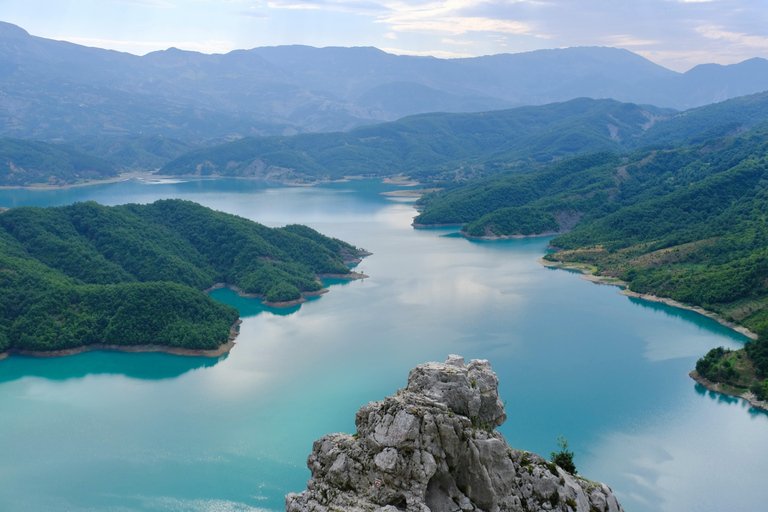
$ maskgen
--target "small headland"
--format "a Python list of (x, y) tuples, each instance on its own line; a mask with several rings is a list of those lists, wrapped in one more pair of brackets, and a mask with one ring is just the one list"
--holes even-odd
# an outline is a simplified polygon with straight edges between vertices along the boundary
[(741, 388), (722, 383), (713, 382), (702, 376), (696, 370), (692, 370), (689, 375), (692, 379), (708, 390), (714, 392), (743, 399), (749, 403), (754, 408), (768, 412), (768, 401), (759, 400), (757, 396), (748, 389)]
[[(206, 294), (218, 289), (227, 288), (235, 292), (241, 297), (258, 299), (262, 300), (262, 304), (269, 307), (282, 308), (295, 306), (305, 302), (308, 297), (313, 297), (322, 295), (331, 291), (325, 288), (315, 291), (301, 292), (301, 297), (289, 301), (269, 302), (264, 295), (252, 293), (247, 293), (235, 285), (227, 283), (217, 283), (202, 291)], [(368, 275), (352, 271), (345, 274), (317, 274), (318, 279), (326, 278), (355, 280), (368, 278)]]

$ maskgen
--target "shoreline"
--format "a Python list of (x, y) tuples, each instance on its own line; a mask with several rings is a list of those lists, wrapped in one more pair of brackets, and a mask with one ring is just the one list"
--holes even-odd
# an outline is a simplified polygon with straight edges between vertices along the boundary
[(553, 236), (561, 235), (565, 232), (560, 232), (550, 231), (537, 234), (523, 235), (524, 234), (506, 235), (493, 235), (473, 236), (462, 230), (458, 233), (467, 239), (482, 240), (499, 240), (518, 239), (535, 238)]
[[(247, 293), (235, 285), (221, 282), (213, 285), (203, 291), (206, 295), (213, 291), (218, 289), (227, 288), (235, 292), (241, 297), (258, 299), (262, 300), (262, 305), (269, 307), (279, 308), (283, 308), (295, 306), (304, 303), (308, 297), (313, 297), (322, 295), (331, 291), (327, 288), (321, 288), (320, 290), (307, 292), (301, 292), (301, 297), (290, 301), (272, 302), (267, 301), (265, 296), (259, 294)], [(347, 274), (318, 274), (317, 278), (325, 278), (348, 279), (353, 280), (369, 278), (369, 276), (364, 274), (353, 271)]]
[(125, 172), (115, 177), (102, 180), (90, 180), (83, 182), (62, 185), (34, 184), (27, 186), (0, 186), (0, 190), (12, 190), (16, 189), (35, 190), (43, 191), (65, 189), (112, 183), (120, 182), (143, 177), (149, 177), (154, 175), (150, 172)]
[(414, 228), (419, 229), (442, 228), (462, 226), (464, 225), (460, 223), (455, 223), (433, 224), (419, 224), (414, 222), (410, 225)]
[(192, 349), (159, 345), (118, 345), (96, 344), (51, 351), (35, 351), (19, 349), (10, 349), (0, 354), (0, 360), (16, 355), (40, 358), (47, 358), (62, 357), (100, 350), (130, 353), (148, 353), (157, 352), (192, 357), (205, 357), (214, 358), (221, 357), (229, 353), (236, 344), (234, 340), (239, 334), (239, 326), (243, 320), (239, 318), (230, 328), (230, 333), (227, 342), (221, 345), (216, 349)]
[(408, 187), (419, 186), (420, 182), (401, 181), (391, 176), (346, 176), (340, 179), (322, 179), (309, 182), (296, 180), (277, 180), (252, 176), (199, 175), (195, 174), (179, 175), (172, 175), (158, 174), (154, 171), (133, 171), (119, 174), (118, 176), (101, 180), (89, 180), (82, 182), (59, 185), (52, 185), (44, 183), (37, 183), (25, 186), (17, 185), (6, 185), (0, 186), (0, 190), (10, 189), (38, 190), (43, 191), (65, 189), (120, 182), (135, 179), (155, 179), (159, 181), (177, 179), (191, 181), (197, 179), (231, 179), (263, 181), (278, 183), (284, 186), (299, 187), (313, 187), (319, 185), (331, 183), (344, 183), (352, 180), (381, 179), (382, 183)]
[(758, 400), (754, 394), (748, 390), (741, 393), (730, 389), (724, 388), (721, 383), (715, 383), (698, 374), (694, 369), (688, 375), (696, 382), (708, 390), (714, 392), (742, 399), (746, 401), (754, 408), (768, 412), (768, 402)]
[[(380, 192), (380, 196), (381, 195), (389, 197), (397, 197), (418, 198), (425, 194), (443, 190), (442, 188), (430, 188), (432, 189), (427, 189), (409, 190), (407, 189), (391, 191), (384, 192)], [(389, 183), (385, 179), (382, 183)], [(410, 185), (399, 185), (402, 186), (412, 186)], [(397, 184), (396, 182), (391, 184)]]
[(695, 312), (716, 321), (722, 325), (735, 331), (751, 339), (757, 339), (758, 335), (747, 328), (734, 323), (727, 320), (715, 313), (704, 309), (698, 306), (693, 306), (682, 303), (670, 298), (659, 297), (654, 295), (637, 293), (628, 289), (628, 284), (620, 279), (594, 275), (590, 269), (574, 264), (554, 262), (544, 260), (542, 256), (536, 261), (544, 267), (577, 271), (581, 272), (580, 278), (597, 284), (618, 286), (623, 289), (619, 292), (624, 296), (636, 298), (653, 302), (662, 303), (670, 306)]

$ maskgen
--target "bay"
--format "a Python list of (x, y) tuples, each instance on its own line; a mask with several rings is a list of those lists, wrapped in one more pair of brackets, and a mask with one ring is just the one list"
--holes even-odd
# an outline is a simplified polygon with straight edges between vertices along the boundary
[(452, 235), (456, 229), (413, 230), (411, 201), (379, 195), (396, 187), (367, 180), (310, 187), (286, 187), (257, 181), (220, 179), (152, 183), (135, 181), (57, 190), (0, 190), (0, 206), (55, 205), (91, 200), (110, 205), (179, 197), (275, 226), (299, 222), (374, 252), (357, 267), (371, 278), (361, 281), (328, 280), (331, 291), (298, 307), (276, 310), (220, 289), (211, 296), (239, 307), (244, 319), (235, 349), (220, 360), (153, 354), (95, 352), (55, 359), (12, 357), (0, 362), (0, 511), (280, 511), (285, 493), (302, 491), (309, 476), (305, 461), (314, 440), (329, 432), (354, 432), (354, 413), (362, 404), (388, 396), (405, 385), (408, 370), (420, 362), (444, 360), (448, 353), (491, 360), (510, 419), (499, 429), (512, 446), (548, 456), (560, 434), (569, 439), (580, 474), (611, 485), (627, 511), (761, 510), (768, 496), (762, 477), (768, 473), (768, 416), (737, 400), (702, 390), (687, 375), (698, 357), (714, 346), (740, 347), (745, 338), (698, 314), (622, 296), (617, 287), (594, 285), (568, 272), (543, 268), (535, 260), (546, 252), (547, 238), (475, 243)]

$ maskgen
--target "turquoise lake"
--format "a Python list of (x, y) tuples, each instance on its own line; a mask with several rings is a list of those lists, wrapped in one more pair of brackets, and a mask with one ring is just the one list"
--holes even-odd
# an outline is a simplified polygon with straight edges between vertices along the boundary
[(301, 223), (374, 252), (357, 267), (371, 278), (360, 281), (328, 281), (331, 292), (292, 309), (273, 310), (223, 289), (211, 295), (239, 308), (244, 319), (235, 349), (220, 360), (167, 355), (96, 352), (55, 359), (12, 357), (0, 362), (0, 510), (9, 512), (184, 511), (203, 512), (282, 511), (285, 493), (303, 491), (309, 472), (304, 464), (314, 441), (329, 432), (354, 432), (355, 410), (369, 401), (379, 400), (405, 385), (409, 369), (422, 362), (443, 360), (450, 353), (490, 360), (498, 376), (509, 419), (500, 429), (511, 446), (549, 456), (561, 434), (569, 440), (580, 475), (609, 484), (627, 511), (763, 511), (768, 503), (768, 416), (740, 401), (705, 391), (687, 376), (698, 358), (715, 346), (739, 347), (745, 338), (696, 313), (621, 296), (617, 287), (594, 285), (569, 272), (544, 268), (535, 261), (546, 252), (548, 238), (475, 243), (452, 235), (456, 229), (414, 230), (412, 201), (379, 195), (396, 187), (367, 180), (313, 187), (282, 187), (244, 179), (154, 183), (135, 181), (51, 191), (1, 190), (0, 206), (57, 205), (90, 199), (109, 205), (174, 197), (188, 199), (272, 226)]

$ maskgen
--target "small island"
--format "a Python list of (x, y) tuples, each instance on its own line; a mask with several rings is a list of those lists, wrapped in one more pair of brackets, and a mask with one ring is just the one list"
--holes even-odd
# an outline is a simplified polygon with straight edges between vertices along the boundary
[(249, 220), (181, 200), (164, 200), (146, 205), (130, 204), (112, 207), (89, 202), (60, 207), (18, 207), (0, 212), (0, 358), (13, 354), (56, 356), (98, 349), (133, 351), (158, 351), (197, 356), (218, 356), (231, 349), (240, 319), (237, 309), (209, 298), (205, 292), (227, 285), (244, 295), (265, 299), (265, 304), (278, 307), (302, 302), (304, 297), (325, 293), (320, 278), (330, 276), (354, 279), (365, 277), (347, 267), (369, 253), (338, 239), (327, 237), (301, 224), (272, 229)]

